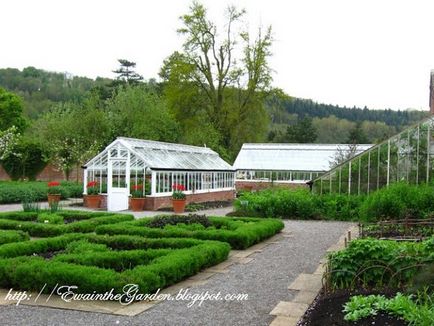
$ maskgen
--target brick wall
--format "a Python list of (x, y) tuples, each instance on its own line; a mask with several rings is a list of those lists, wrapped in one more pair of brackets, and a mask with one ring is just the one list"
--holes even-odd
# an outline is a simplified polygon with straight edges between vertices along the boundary
[[(43, 181), (59, 181), (66, 180), (65, 176), (59, 169), (55, 168), (52, 164), (49, 164), (37, 175), (36, 180)], [(72, 170), (70, 176), (70, 181), (74, 181), (83, 182), (83, 169), (79, 167)], [(9, 176), (0, 164), (0, 180), (4, 181), (11, 180)]]
[(235, 184), (236, 190), (238, 191), (242, 190), (247, 191), (256, 191), (260, 190), (274, 187), (274, 188), (278, 187), (283, 188), (289, 188), (293, 189), (298, 188), (308, 188), (310, 187), (306, 184), (302, 183), (283, 183), (273, 182), (275, 183), (270, 182), (258, 181), (259, 182), (251, 181), (236, 181)]
[(1, 165), (0, 166), (0, 181), (6, 181), (10, 180), (10, 177), (9, 176)]
[[(218, 201), (225, 201), (234, 200), (235, 196), (235, 191), (220, 191), (218, 192), (212, 192), (195, 194), (187, 195), (186, 198), (187, 204), (192, 203), (196, 203)], [(146, 197), (145, 210), (156, 210), (160, 208), (167, 207), (171, 207), (172, 205), (171, 196), (164, 197)]]

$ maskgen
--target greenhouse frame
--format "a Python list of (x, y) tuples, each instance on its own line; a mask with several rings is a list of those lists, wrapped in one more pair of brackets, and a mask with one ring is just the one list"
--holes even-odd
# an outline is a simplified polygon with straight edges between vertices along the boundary
[(186, 187), (187, 202), (197, 202), (227, 200), (234, 199), (234, 169), (210, 148), (137, 139), (119, 137), (100, 153), (83, 166), (85, 170), (84, 177), (84, 194), (87, 195), (87, 186), (90, 181), (96, 181), (100, 194), (106, 197), (106, 206), (109, 211), (119, 211), (128, 209), (128, 205), (131, 189), (139, 185), (146, 196), (146, 209), (153, 210), (171, 205), (172, 188), (174, 184), (182, 184)]
[[(244, 189), (256, 190), (268, 187), (274, 184), (291, 187), (298, 186), (306, 186), (306, 183), (315, 179), (324, 173), (330, 170), (330, 165), (334, 158), (338, 152), (345, 152), (349, 150), (352, 145), (344, 144), (307, 144), (285, 143), (245, 143), (242, 147), (235, 161), (233, 166), (236, 171), (236, 184), (237, 190)], [(374, 145), (368, 144), (363, 144), (356, 147), (355, 153), (360, 153)]]
[(411, 184), (430, 183), (434, 178), (434, 117), (430, 117), (407, 129), (379, 144), (357, 155), (335, 167), (315, 180), (313, 188), (314, 192), (321, 194), (331, 193), (348, 194), (366, 194), (399, 181)]

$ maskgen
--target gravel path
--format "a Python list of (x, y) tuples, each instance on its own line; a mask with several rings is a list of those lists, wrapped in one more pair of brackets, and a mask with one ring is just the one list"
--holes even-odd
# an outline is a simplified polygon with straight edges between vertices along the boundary
[(328, 247), (337, 242), (338, 239), (352, 224), (340, 222), (306, 221), (285, 221), (284, 238), (277, 243), (265, 247), (263, 251), (250, 256), (253, 260), (246, 264), (238, 264), (230, 266), (228, 273), (214, 275), (207, 284), (189, 289), (196, 294), (206, 291), (213, 293), (247, 293), (249, 297), (247, 301), (238, 302), (218, 301), (205, 301), (201, 306), (195, 305), (189, 309), (186, 301), (170, 301), (163, 302), (135, 317), (129, 317), (46, 308), (22, 306), (0, 306), (0, 320), (1, 325), (133, 325), (268, 325), (274, 318), (269, 314), (279, 301), (288, 301), (295, 295), (286, 288), (300, 273), (313, 273)]

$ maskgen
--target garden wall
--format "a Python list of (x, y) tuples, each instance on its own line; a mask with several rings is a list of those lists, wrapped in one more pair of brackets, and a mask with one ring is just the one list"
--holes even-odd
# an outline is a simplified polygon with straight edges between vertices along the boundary
[[(37, 175), (36, 180), (39, 181), (61, 181), (66, 180), (65, 176), (64, 176), (63, 172), (55, 168), (52, 164), (49, 164)], [(70, 181), (75, 181), (82, 182), (83, 178), (83, 169), (79, 168), (74, 168), (71, 172), (70, 177)], [(7, 181), (11, 180), (9, 176), (0, 164), (0, 181)]]
[[(197, 203), (219, 201), (227, 201), (235, 199), (235, 191), (231, 190), (227, 191), (221, 191), (213, 192), (201, 193), (186, 195), (187, 204), (192, 203)], [(157, 210), (164, 207), (172, 207), (171, 196), (167, 196), (163, 197), (147, 197), (146, 199), (145, 210)]]
[(266, 189), (273, 187), (288, 188), (292, 189), (299, 188), (310, 188), (304, 183), (283, 183), (264, 181), (246, 181), (236, 180), (235, 185), (237, 191), (256, 191)]

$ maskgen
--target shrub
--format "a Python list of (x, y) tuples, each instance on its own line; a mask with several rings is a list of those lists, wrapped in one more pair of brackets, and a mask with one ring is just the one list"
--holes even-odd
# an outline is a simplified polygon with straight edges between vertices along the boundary
[(423, 218), (425, 215), (434, 210), (434, 193), (432, 185), (410, 185), (403, 183), (396, 183), (391, 185), (387, 188), (383, 188), (373, 193), (365, 200), (360, 209), (360, 216), (362, 221), (371, 222), (384, 219), (401, 219), (407, 216), (414, 218)]
[(189, 224), (200, 224), (206, 227), (210, 227), (212, 224), (206, 215), (189, 214), (188, 216), (174, 215), (167, 215), (157, 216), (151, 220), (146, 224), (148, 227), (159, 228), (163, 228), (167, 225), (175, 225), (180, 223)]
[(333, 287), (338, 288), (345, 288), (352, 287), (358, 284), (371, 287), (396, 286), (410, 285), (412, 279), (421, 268), (421, 266), (434, 262), (434, 257), (433, 253), (434, 245), (434, 237), (421, 243), (399, 242), (385, 240), (367, 239), (360, 239), (352, 241), (346, 249), (333, 253), (329, 257), (329, 261), (330, 279)]
[(29, 240), (29, 236), (27, 233), (20, 231), (0, 230), (0, 245), (2, 245), (8, 243), (16, 242), (25, 241)]
[[(64, 233), (71, 233), (76, 232), (83, 233), (94, 232), (97, 225), (110, 224), (134, 220), (132, 215), (123, 214), (101, 213), (78, 212), (70, 211), (63, 211), (55, 214), (27, 212), (16, 212), (0, 214), (0, 229), (15, 230), (21, 230), (29, 233), (29, 235), (37, 237), (47, 237), (60, 235)], [(74, 222), (65, 224), (59, 224), (62, 219)], [(41, 223), (33, 223), (37, 221), (41, 221)], [(45, 223), (46, 219), (50, 222)], [(44, 217), (39, 217), (41, 215)], [(76, 219), (79, 221), (74, 221)]]
[[(280, 220), (274, 219), (242, 218), (210, 217), (209, 220), (212, 224), (211, 227), (203, 229), (185, 228), (185, 224), (178, 226), (176, 224), (169, 228), (149, 227), (150, 224), (153, 225), (153, 220), (141, 220), (113, 225), (98, 226), (94, 231), (98, 234), (107, 234), (112, 235), (119, 234), (138, 235), (151, 238), (166, 238), (170, 237), (177, 238), (193, 238), (205, 240), (215, 240), (229, 243), (233, 249), (244, 249), (267, 238), (279, 232), (285, 226)], [(176, 221), (184, 221), (186, 217), (169, 217), (165, 220)], [(161, 216), (156, 220), (161, 221)], [(162, 225), (157, 223), (156, 225)]]
[(63, 224), (64, 222), (64, 221), (63, 217), (56, 214), (46, 213), (40, 213), (37, 218), (37, 222), (41, 223), (54, 224)]
[[(94, 235), (71, 234), (63, 236), (0, 246), (0, 286), (8, 288), (12, 287), (24, 290), (41, 290), (46, 283), (45, 292), (50, 292), (56, 284), (73, 284), (78, 286), (77, 293), (105, 292), (113, 288), (119, 294), (125, 284), (138, 284), (140, 288), (140, 293), (148, 293), (167, 286), (193, 275), (202, 269), (216, 264), (226, 259), (230, 250), (229, 244), (212, 241), (204, 241), (193, 239), (148, 239), (140, 237), (124, 236), (115, 236), (111, 237)], [(32, 255), (57, 251), (64, 251), (48, 261)], [(107, 247), (107, 251), (102, 248), (101, 244)]]
[[(26, 181), (19, 182), (11, 181), (0, 181), (0, 204), (27, 202), (32, 202), (47, 201), (47, 195), (48, 187), (47, 183), (34, 181), (30, 182)], [(61, 182), (60, 191), (62, 198), (77, 198), (82, 197), (83, 188), (81, 184), (72, 182)]]

